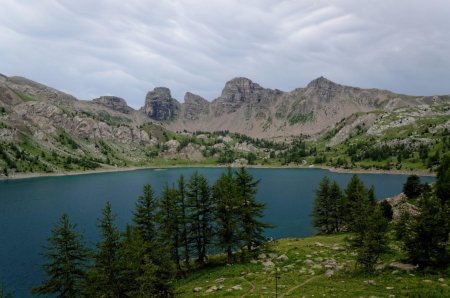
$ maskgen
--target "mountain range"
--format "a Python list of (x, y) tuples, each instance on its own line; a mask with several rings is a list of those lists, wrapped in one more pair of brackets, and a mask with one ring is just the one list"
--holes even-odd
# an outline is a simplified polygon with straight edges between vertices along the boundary
[[(230, 131), (261, 138), (280, 138), (299, 135), (313, 136), (318, 134), (353, 114), (378, 110), (388, 112), (400, 108), (447, 101), (449, 96), (409, 96), (378, 89), (364, 89), (337, 84), (323, 77), (311, 81), (306, 87), (287, 92), (265, 88), (247, 78), (240, 77), (227, 81), (220, 96), (210, 102), (198, 95), (186, 91), (183, 103), (172, 97), (169, 89), (165, 87), (157, 87), (147, 93), (144, 106), (137, 111), (128, 106), (124, 99), (113, 96), (104, 96), (88, 101), (81, 101), (68, 94), (21, 77), (12, 77), (0, 76), (0, 101), (5, 108), (16, 107), (19, 118), (33, 120), (33, 115), (46, 114), (48, 121), (53, 119), (56, 124), (64, 120), (58, 117), (58, 113), (49, 115), (45, 108), (56, 106), (81, 112), (99, 114), (106, 113), (136, 125), (141, 125), (146, 122), (153, 122), (173, 131)], [(131, 139), (140, 142), (145, 142), (147, 137), (135, 129), (125, 133), (105, 128), (102, 124), (96, 129), (83, 121), (82, 117), (68, 123), (62, 125), (78, 135), (86, 136), (93, 135)], [(23, 103), (26, 97), (38, 100), (33, 103)]]
[[(86, 167), (87, 161), (101, 164), (122, 165), (147, 163), (155, 157), (202, 160), (208, 156), (215, 157), (226, 149), (253, 151), (239, 141), (232, 149), (229, 144), (219, 146), (219, 142), (228, 143), (215, 136), (205, 136), (209, 141), (194, 139), (185, 135), (216, 132), (228, 132), (274, 142), (288, 143), (299, 136), (307, 140), (322, 140), (324, 147), (335, 146), (361, 132), (371, 136), (381, 136), (389, 131), (388, 142), (395, 142), (396, 134), (405, 142), (414, 143), (429, 142), (436, 136), (419, 137), (413, 133), (418, 127), (411, 126), (419, 123), (421, 128), (444, 133), (450, 126), (450, 96), (410, 96), (377, 89), (364, 89), (337, 84), (323, 77), (316, 78), (306, 86), (288, 92), (265, 88), (247, 78), (238, 77), (226, 82), (220, 96), (210, 102), (195, 94), (187, 92), (182, 103), (172, 97), (170, 90), (164, 87), (157, 87), (147, 93), (143, 107), (137, 110), (129, 107), (124, 99), (113, 96), (103, 96), (90, 100), (80, 100), (71, 95), (22, 77), (0, 75), (0, 167), (11, 168), (14, 160), (26, 160), (20, 171), (51, 170), (59, 163), (70, 170), (75, 159), (79, 167)], [(407, 130), (391, 132), (392, 128), (409, 126)], [(260, 158), (269, 158), (262, 152), (269, 152), (261, 149)], [(40, 166), (32, 165), (34, 159)]]
[(264, 88), (248, 79), (240, 77), (232, 79), (226, 83), (220, 96), (210, 102), (197, 95), (187, 92), (182, 103), (171, 97), (170, 90), (166, 88), (156, 88), (147, 94), (145, 104), (141, 110), (152, 119), (159, 121), (171, 130), (210, 131), (227, 130), (261, 138), (282, 138), (288, 136), (302, 135), (313, 136), (322, 132), (337, 123), (342, 119), (359, 112), (367, 112), (376, 110), (391, 111), (398, 108), (432, 103), (444, 100), (448, 97), (430, 96), (409, 96), (378, 89), (364, 89), (340, 85), (322, 77), (313, 80), (305, 87), (286, 92), (275, 89)]

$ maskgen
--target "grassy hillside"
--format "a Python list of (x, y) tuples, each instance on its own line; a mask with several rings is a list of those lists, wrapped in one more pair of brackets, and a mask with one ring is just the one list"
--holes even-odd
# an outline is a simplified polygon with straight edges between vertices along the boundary
[[(225, 256), (216, 256), (212, 257), (207, 267), (190, 273), (188, 277), (175, 283), (179, 297), (275, 297), (276, 271), (278, 276), (278, 297), (450, 297), (450, 291), (448, 273), (435, 273), (405, 272), (389, 267), (389, 263), (401, 260), (402, 256), (399, 249), (395, 245), (391, 246), (392, 252), (382, 260), (383, 268), (372, 274), (359, 273), (355, 265), (354, 254), (347, 249), (345, 242), (346, 235), (317, 236), (299, 239), (283, 239), (269, 243), (260, 248), (251, 255), (243, 256), (241, 262), (233, 265), (225, 265)], [(331, 269), (334, 273), (328, 278), (325, 273)]]

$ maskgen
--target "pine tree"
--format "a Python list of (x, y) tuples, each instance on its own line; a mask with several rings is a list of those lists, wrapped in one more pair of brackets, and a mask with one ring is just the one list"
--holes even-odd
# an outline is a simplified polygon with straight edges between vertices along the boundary
[(364, 185), (357, 175), (353, 175), (345, 191), (345, 196), (343, 202), (343, 209), (344, 221), (346, 225), (346, 228), (350, 231), (358, 232), (364, 230), (365, 226), (365, 217), (372, 212), (374, 207), (375, 207), (373, 194), (374, 192), (369, 190), (369, 191), (365, 189)]
[(178, 204), (178, 193), (176, 189), (170, 187), (166, 184), (161, 197), (159, 204), (159, 209), (158, 218), (160, 225), (160, 232), (162, 235), (162, 240), (166, 243), (170, 250), (172, 259), (175, 263), (178, 272), (181, 273), (182, 272), (180, 262), (180, 258), (179, 249), (181, 242), (181, 233), (180, 228), (182, 219), (181, 218), (181, 213)]
[(184, 177), (185, 176), (181, 175), (178, 181), (178, 204), (180, 209), (181, 215), (181, 235), (180, 240), (183, 246), (184, 260), (185, 265), (189, 270), (190, 264), (190, 252), (189, 231), (190, 227), (189, 226), (189, 217), (187, 212), (186, 191), (186, 187)]
[(414, 217), (410, 217), (409, 221), (410, 228), (401, 235), (403, 239), (405, 249), (411, 262), (418, 265), (420, 269), (431, 268), (435, 268), (444, 267), (449, 264), (450, 258), (447, 248), (449, 239), (449, 235), (450, 229), (448, 220), (450, 213), (448, 206), (440, 202), (440, 199), (433, 195), (424, 195), (419, 202), (420, 213)]
[(187, 201), (189, 209), (189, 221), (191, 222), (190, 237), (194, 244), (197, 257), (197, 262), (201, 264), (205, 263), (207, 255), (207, 247), (211, 242), (212, 234), (213, 208), (210, 188), (205, 177), (197, 172), (195, 172), (191, 177), (187, 186)]
[(227, 256), (227, 263), (233, 263), (233, 251), (237, 246), (238, 248), (240, 243), (239, 232), (239, 222), (238, 213), (240, 208), (240, 201), (238, 200), (237, 193), (236, 184), (233, 178), (233, 174), (229, 167), (227, 172), (222, 174), (213, 187), (213, 195), (215, 202), (215, 215), (217, 226), (217, 233), (219, 242), (219, 246), (225, 249)]
[(271, 226), (259, 220), (265, 215), (263, 214), (266, 204), (257, 201), (256, 198), (257, 186), (260, 181), (254, 179), (250, 173), (243, 167), (238, 170), (235, 173), (236, 194), (240, 204), (240, 210), (238, 211), (242, 227), (242, 232), (241, 239), (245, 242), (248, 251), (251, 251), (253, 243), (258, 243), (264, 241), (265, 237), (263, 235), (264, 229), (268, 228)]
[(40, 295), (47, 295), (51, 294), (57, 297), (81, 297), (83, 294), (83, 284), (85, 277), (86, 262), (88, 256), (88, 252), (84, 245), (82, 236), (75, 231), (76, 226), (70, 223), (69, 218), (67, 214), (63, 214), (52, 230), (52, 234), (48, 239), (48, 245), (44, 254), (49, 262), (42, 267), (47, 275), (47, 280), (43, 282), (40, 286), (33, 288), (32, 293)]
[(387, 243), (388, 243), (386, 234), (388, 226), (388, 222), (382, 213), (379, 207), (372, 209), (368, 209), (364, 223), (365, 229), (358, 231), (356, 236), (351, 243), (353, 248), (356, 250), (357, 254), (357, 259), (356, 257), (357, 264), (361, 265), (365, 271), (369, 272), (373, 271), (374, 267), (381, 255), (385, 253), (388, 248)]
[(97, 245), (97, 251), (94, 255), (94, 263), (91, 271), (89, 275), (90, 296), (111, 297), (124, 297), (125, 287), (123, 279), (123, 269), (121, 261), (120, 250), (121, 246), (120, 239), (120, 235), (118, 230), (114, 223), (116, 216), (112, 211), (110, 202), (107, 202), (105, 206), (102, 210), (103, 217), (99, 220), (98, 226), (101, 230), (101, 238)]
[(171, 253), (166, 241), (163, 242), (156, 229), (157, 219), (157, 202), (150, 184), (144, 185), (143, 195), (139, 197), (135, 207), (136, 209), (133, 216), (133, 221), (135, 226), (146, 246), (147, 251), (145, 252), (146, 262), (153, 265), (154, 267), (156, 278), (153, 285), (155, 293), (159, 295), (171, 295), (172, 291), (171, 282), (174, 276), (174, 270), (173, 265), (170, 260)]
[(339, 186), (336, 181), (333, 181), (329, 189), (329, 197), (328, 201), (329, 205), (329, 219), (328, 221), (331, 228), (331, 232), (340, 232), (342, 229), (342, 216), (343, 218), (342, 207), (343, 195), (341, 190)]
[(344, 199), (344, 208), (342, 212), (346, 214), (345, 221), (348, 230), (354, 233), (349, 239), (350, 244), (357, 254), (357, 264), (361, 265), (365, 271), (373, 271), (374, 266), (381, 255), (387, 251), (387, 234), (388, 223), (381, 210), (376, 204), (375, 195), (375, 190), (373, 186), (367, 190), (361, 180), (354, 174), (345, 191), (346, 195)]
[(335, 180), (331, 184), (329, 179), (326, 175), (320, 183), (316, 193), (313, 209), (313, 225), (323, 233), (330, 233), (342, 231), (343, 219), (343, 195), (341, 189)]
[(450, 203), (450, 156), (447, 155), (442, 158), (440, 165), (437, 171), (437, 178), (435, 187), (436, 189), (436, 195), (440, 200), (443, 203)]
[(155, 287), (157, 277), (156, 273), (157, 269), (149, 257), (148, 252), (152, 250), (149, 247), (149, 243), (143, 240), (140, 233), (136, 227), (128, 225), (127, 226), (122, 238), (121, 253), (123, 257), (121, 260), (123, 268), (124, 286), (126, 296), (131, 297), (151, 297), (155, 295), (156, 291)]
[(329, 215), (329, 202), (330, 184), (328, 176), (324, 176), (319, 185), (319, 187), (316, 192), (313, 209), (313, 226), (317, 228), (321, 232), (325, 233), (329, 233), (331, 229), (331, 224)]
[(140, 233), (142, 238), (146, 241), (150, 242), (156, 239), (156, 226), (155, 228), (156, 220), (156, 212), (157, 204), (153, 190), (150, 184), (145, 184), (143, 190), (143, 195), (139, 196), (138, 200), (135, 207), (135, 211), (133, 215), (133, 221)]
[(407, 177), (407, 180), (403, 187), (403, 192), (408, 198), (413, 199), (418, 198), (421, 193), (421, 184), (420, 177), (416, 175), (411, 175)]
[(391, 221), (393, 218), (393, 212), (391, 204), (386, 200), (384, 200), (380, 202), (380, 209), (384, 217), (389, 221)]
[(375, 206), (376, 202), (375, 191), (375, 187), (372, 185), (367, 191), (367, 197), (369, 204), (372, 204), (370, 205)]

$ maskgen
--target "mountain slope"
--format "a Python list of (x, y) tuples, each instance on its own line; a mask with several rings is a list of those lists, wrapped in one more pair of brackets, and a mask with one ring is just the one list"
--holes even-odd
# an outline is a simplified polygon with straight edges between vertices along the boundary
[[(403, 107), (411, 107), (419, 105), (445, 101), (444, 97), (418, 97), (396, 94), (389, 91), (374, 89), (363, 89), (336, 84), (325, 78), (321, 77), (312, 81), (304, 88), (299, 88), (289, 92), (285, 92), (278, 90), (266, 89), (246, 78), (235, 78), (226, 83), (221, 95), (210, 103), (198, 96), (196, 104), (192, 103), (193, 94), (187, 93), (185, 97), (185, 103), (180, 104), (176, 100), (175, 108), (170, 119), (155, 118), (148, 114), (152, 118), (158, 120), (165, 120), (166, 128), (177, 131), (185, 130), (192, 131), (215, 131), (226, 130), (261, 138), (281, 138), (299, 135), (315, 136), (352, 114), (379, 110), (388, 111)], [(179, 109), (182, 113), (176, 113)]]
[(101, 97), (92, 101), (80, 101), (72, 96), (49, 87), (24, 78), (0, 76), (0, 168), (4, 161), (9, 168), (24, 172), (33, 171), (45, 171), (50, 172), (61, 169), (68, 170), (95, 168), (102, 164), (116, 166), (124, 166), (145, 158), (144, 148), (158, 143), (162, 136), (164, 129), (152, 123), (150, 119), (129, 107), (124, 100), (116, 97)]
[(172, 97), (169, 89), (160, 86), (147, 94), (144, 107), (139, 110), (131, 109), (123, 98), (111, 96), (102, 96), (91, 101), (83, 101), (63, 92), (21, 77), (8, 77), (0, 75), (0, 170), (4, 175), (20, 172), (53, 172), (92, 169), (100, 167), (197, 164), (259, 164), (280, 166), (288, 164), (321, 165), (336, 167), (378, 169), (434, 169), (439, 157), (450, 150), (450, 96), (417, 97), (395, 94), (385, 90), (355, 88), (336, 84), (322, 77), (313, 81), (305, 87), (288, 92), (266, 89), (246, 78), (236, 78), (226, 83), (221, 96), (210, 102), (188, 91), (182, 104)]

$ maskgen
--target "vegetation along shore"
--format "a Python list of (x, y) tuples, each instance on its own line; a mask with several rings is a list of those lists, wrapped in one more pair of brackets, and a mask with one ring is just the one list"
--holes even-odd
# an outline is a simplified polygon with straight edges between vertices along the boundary
[[(430, 185), (421, 183), (419, 176), (410, 175), (403, 187), (403, 193), (397, 200), (375, 201), (374, 188), (367, 188), (355, 174), (344, 190), (325, 176), (317, 187), (312, 216), (313, 223), (319, 234), (315, 236), (296, 239), (267, 239), (262, 232), (271, 226), (261, 221), (264, 205), (255, 200), (258, 184), (271, 182), (256, 181), (245, 168), (234, 169), (228, 168), (211, 186), (201, 174), (195, 173), (186, 181), (181, 175), (177, 185), (165, 187), (160, 197), (155, 196), (150, 185), (144, 185), (143, 193), (137, 200), (132, 223), (120, 232), (114, 224), (113, 206), (107, 203), (98, 222), (102, 237), (93, 249), (85, 246), (82, 236), (64, 213), (52, 231), (46, 254), (48, 262), (43, 268), (48, 277), (32, 291), (37, 294), (57, 294), (64, 290), (73, 293), (74, 297), (108, 292), (113, 297), (166, 297), (219, 296), (308, 297), (323, 295), (335, 297), (388, 296), (447, 297), (450, 293), (448, 282), (450, 214), (450, 157), (444, 157), (438, 167), (436, 184)], [(62, 260), (59, 255), (69, 256)]]

